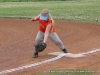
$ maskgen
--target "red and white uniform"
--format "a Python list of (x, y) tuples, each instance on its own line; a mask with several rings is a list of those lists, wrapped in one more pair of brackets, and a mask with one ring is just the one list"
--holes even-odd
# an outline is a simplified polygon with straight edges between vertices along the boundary
[[(40, 19), (40, 15), (39, 15), (33, 19), (38, 20), (40, 25), (39, 26), (39, 31), (45, 32), (46, 28), (49, 24), (52, 24), (52, 20), (49, 20), (45, 21)], [(56, 30), (53, 26), (53, 32), (56, 32)]]

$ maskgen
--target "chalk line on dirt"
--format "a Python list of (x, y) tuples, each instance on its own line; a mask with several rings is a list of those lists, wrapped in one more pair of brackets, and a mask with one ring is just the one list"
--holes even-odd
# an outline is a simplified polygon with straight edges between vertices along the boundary
[[(25, 69), (28, 68), (33, 67), (46, 63), (57, 60), (65, 56), (67, 54), (63, 53), (61, 54), (56, 57), (49, 59), (39, 62), (31, 64), (24, 66), (19, 67), (7, 70), (1, 71), (0, 74), (3, 74), (12, 72)], [(80, 54), (85, 55), (93, 53), (100, 51), (100, 48), (86, 52), (82, 53), (77, 53)]]
[(11, 72), (24, 69), (27, 68), (33, 67), (38, 65), (43, 64), (49, 62), (54, 61), (63, 57), (64, 56), (66, 55), (64, 54), (62, 54), (58, 56), (50, 59), (39, 62), (32, 64), (30, 64), (28, 65), (15, 68), (3, 71), (0, 72), (0, 74), (10, 73)]

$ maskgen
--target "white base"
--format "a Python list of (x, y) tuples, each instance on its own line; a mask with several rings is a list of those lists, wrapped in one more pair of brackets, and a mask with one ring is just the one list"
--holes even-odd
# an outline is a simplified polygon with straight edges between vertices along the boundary
[(49, 55), (53, 55), (57, 56), (61, 54), (63, 54), (63, 52), (54, 52), (47, 54)]
[(63, 56), (67, 57), (76, 58), (80, 57), (84, 57), (86, 55), (80, 54), (67, 53), (57, 52), (51, 52), (53, 53), (49, 53), (49, 55), (53, 55), (58, 56), (62, 54), (66, 54)]

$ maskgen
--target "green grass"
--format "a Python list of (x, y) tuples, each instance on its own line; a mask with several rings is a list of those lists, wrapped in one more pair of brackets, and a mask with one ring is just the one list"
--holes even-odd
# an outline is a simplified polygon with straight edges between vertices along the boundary
[(29, 18), (34, 17), (39, 14), (42, 9), (44, 8), (48, 8), (50, 11), (54, 19), (66, 20), (77, 21), (85, 22), (98, 23), (100, 24), (100, 0), (75, 0), (71, 1), (54, 1), (38, 2), (0, 2), (0, 17), (11, 18)]
[(37, 73), (36, 75), (99, 75), (99, 72), (94, 70), (86, 70), (82, 69), (79, 69), (75, 70), (49, 70), (42, 72)]

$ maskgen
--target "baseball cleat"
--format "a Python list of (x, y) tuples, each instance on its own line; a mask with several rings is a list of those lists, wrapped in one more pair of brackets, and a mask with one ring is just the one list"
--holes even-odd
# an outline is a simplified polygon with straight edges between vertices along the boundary
[(65, 49), (61, 50), (65, 53), (67, 53), (69, 52)]
[(33, 58), (37, 58), (38, 57), (38, 53), (34, 53)]

